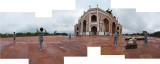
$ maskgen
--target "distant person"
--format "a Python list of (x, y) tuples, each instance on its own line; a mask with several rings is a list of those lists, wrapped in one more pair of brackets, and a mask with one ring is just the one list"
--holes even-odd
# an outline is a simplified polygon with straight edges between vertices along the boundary
[(8, 37), (8, 33), (6, 33), (6, 37)]
[(15, 44), (16, 42), (16, 35), (14, 31), (13, 36), (13, 40)]
[(119, 36), (117, 32), (114, 34), (114, 39), (113, 48), (115, 46), (115, 42), (116, 42), (116, 46), (117, 48), (117, 43)]
[[(39, 32), (37, 27), (36, 31), (37, 31), (39, 35), (39, 39), (40, 49), (40, 51), (44, 50), (42, 49), (43, 37), (44, 33), (48, 32), (47, 31), (41, 27)], [(42, 31), (45, 30), (45, 32)]]
[(69, 33), (69, 40), (71, 43), (71, 33)]
[(144, 33), (144, 42), (145, 44), (143, 45), (147, 46), (148, 40), (148, 35), (147, 31), (142, 32)]

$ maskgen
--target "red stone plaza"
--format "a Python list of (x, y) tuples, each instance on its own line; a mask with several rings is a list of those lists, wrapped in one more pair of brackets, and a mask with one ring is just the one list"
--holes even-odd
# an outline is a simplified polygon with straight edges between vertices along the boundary
[[(91, 47), (101, 46), (101, 54), (104, 55), (125, 55), (126, 58), (160, 58), (160, 38), (153, 37), (149, 37), (148, 40), (148, 46), (144, 46), (144, 41), (142, 40), (136, 40), (138, 47), (137, 49), (125, 49), (125, 45), (128, 43), (125, 40), (125, 36), (120, 36), (118, 40), (118, 47), (112, 47), (113, 41), (113, 36), (76, 36), (72, 36), (72, 39), (70, 43), (69, 40), (68, 36), (44, 36), (43, 49), (45, 49), (41, 52), (40, 53), (39, 47), (39, 43), (38, 36), (26, 36), (24, 37), (16, 37), (16, 43), (13, 43), (13, 37), (3, 38), (1, 38), (0, 45), (0, 58), (7, 59), (11, 59), (9, 58), (16, 59), (29, 59), (29, 64), (63, 64), (64, 62), (64, 56), (87, 56), (87, 46), (93, 46)], [(97, 52), (96, 50), (95, 52)]]

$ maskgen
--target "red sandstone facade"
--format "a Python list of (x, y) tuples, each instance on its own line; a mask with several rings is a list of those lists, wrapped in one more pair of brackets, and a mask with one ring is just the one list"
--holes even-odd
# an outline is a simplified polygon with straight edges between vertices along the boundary
[(77, 23), (74, 27), (74, 34), (77, 35), (112, 35), (117, 31), (121, 36), (122, 32), (122, 27), (118, 22), (118, 21), (115, 16), (112, 15), (112, 10), (108, 11), (110, 10), (105, 11), (97, 7), (98, 8), (91, 8), (86, 12), (84, 12), (84, 13), (80, 18), (78, 21), (78, 25)]

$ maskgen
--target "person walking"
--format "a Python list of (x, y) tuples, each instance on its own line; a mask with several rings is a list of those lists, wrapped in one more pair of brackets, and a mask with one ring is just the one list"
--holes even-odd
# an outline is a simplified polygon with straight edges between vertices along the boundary
[(71, 43), (71, 33), (69, 33), (69, 40)]
[(14, 31), (13, 36), (13, 42), (16, 43), (16, 35)]
[(147, 46), (148, 40), (148, 35), (147, 31), (142, 32), (144, 33), (144, 45)]

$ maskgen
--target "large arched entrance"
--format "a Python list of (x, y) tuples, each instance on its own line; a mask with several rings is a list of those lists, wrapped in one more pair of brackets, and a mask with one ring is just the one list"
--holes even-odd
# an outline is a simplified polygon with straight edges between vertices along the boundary
[(117, 33), (120, 34), (120, 32), (118, 31), (120, 31), (118, 26), (117, 28)]
[(116, 30), (116, 25), (114, 21), (112, 24), (112, 34), (115, 34)]
[[(79, 31), (79, 28), (77, 26), (76, 31)], [(76, 36), (80, 35), (78, 34), (80, 33), (76, 32)]]
[(120, 34), (122, 34), (122, 27), (120, 30)]
[(77, 31), (76, 35), (78, 36), (79, 34)]
[(104, 35), (107, 35), (105, 33), (108, 32), (109, 32), (109, 22), (107, 18), (104, 19)]
[(83, 25), (83, 32), (86, 32), (86, 20), (84, 20)]
[(94, 25), (91, 29), (92, 35), (97, 35), (97, 27), (95, 26)]
[(97, 19), (96, 15), (92, 15), (91, 18), (91, 22), (96, 22), (97, 20)]

